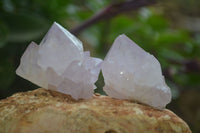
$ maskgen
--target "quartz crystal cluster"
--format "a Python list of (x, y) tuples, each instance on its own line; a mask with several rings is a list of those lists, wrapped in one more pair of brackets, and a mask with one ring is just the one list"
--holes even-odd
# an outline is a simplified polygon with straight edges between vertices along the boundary
[(54, 23), (44, 38), (39, 45), (33, 42), (29, 45), (22, 57), (20, 64), (16, 71), (18, 75), (32, 82), (41, 87), (48, 89), (57, 91), (62, 93), (69, 94), (76, 99), (84, 98), (86, 99), (92, 97), (95, 86), (94, 84), (98, 78), (101, 66), (102, 60), (97, 58), (91, 58), (89, 52), (84, 52), (82, 44), (78, 39), (60, 25), (56, 23)]
[(102, 71), (104, 78), (105, 83), (104, 90), (108, 95), (114, 98), (134, 100), (142, 103), (147, 104), (156, 108), (163, 109), (171, 100), (171, 93), (170, 88), (166, 85), (163, 75), (162, 77), (161, 67), (157, 59), (152, 55), (146, 52), (135, 43), (126, 36), (121, 34), (115, 41), (104, 60), (102, 67)]
[(121, 35), (115, 40), (104, 61), (100, 59), (91, 57), (89, 52), (84, 52), (82, 44), (77, 38), (57, 23), (54, 23), (44, 38), (39, 45), (33, 42), (28, 47), (22, 57), (21, 62), (16, 71), (18, 75), (36, 84), (41, 87), (52, 90), (71, 95), (73, 98), (78, 99), (82, 98), (86, 99), (92, 97), (95, 87), (94, 83), (96, 82), (101, 68), (103, 73), (105, 83), (104, 90), (108, 95), (114, 98), (133, 100), (152, 106), (156, 108), (162, 109), (171, 101), (171, 93), (170, 89), (166, 84), (163, 75), (162, 77), (161, 67), (157, 59), (152, 55), (146, 52), (126, 36), (125, 35)]

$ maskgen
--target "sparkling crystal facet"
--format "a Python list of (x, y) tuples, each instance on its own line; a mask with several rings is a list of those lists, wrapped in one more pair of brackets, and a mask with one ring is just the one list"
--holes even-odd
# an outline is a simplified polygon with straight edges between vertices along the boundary
[(121, 35), (117, 37), (103, 62), (102, 66), (102, 70), (104, 78), (105, 83), (104, 90), (109, 96), (120, 99), (124, 99), (135, 100), (147, 104), (156, 108), (162, 109), (170, 102), (171, 98), (171, 93), (170, 89), (166, 84), (163, 75), (162, 77), (161, 67), (157, 59), (152, 55), (146, 52), (135, 43), (126, 36), (125, 35)]
[(102, 60), (97, 58), (91, 58), (89, 52), (84, 52), (82, 44), (78, 39), (60, 25), (56, 23), (54, 23), (44, 38), (39, 45), (33, 42), (30, 44), (22, 56), (20, 65), (15, 72), (20, 76), (44, 88), (53, 90), (68, 94), (69, 94), (76, 99), (84, 98), (88, 98), (92, 97), (95, 86), (94, 84), (98, 77)]

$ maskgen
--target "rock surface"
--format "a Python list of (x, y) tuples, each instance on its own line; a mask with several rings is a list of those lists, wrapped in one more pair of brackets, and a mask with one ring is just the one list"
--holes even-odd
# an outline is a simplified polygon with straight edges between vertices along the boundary
[(119, 99), (124, 99), (135, 100), (147, 104), (156, 108), (163, 109), (171, 100), (171, 93), (170, 88), (166, 85), (164, 77), (162, 74), (160, 63), (158, 61), (154, 56), (145, 51), (125, 35), (124, 34), (117, 37), (114, 42), (102, 64), (102, 71), (104, 78), (105, 83), (104, 90), (109, 96)]
[(99, 94), (94, 95), (92, 99), (85, 100), (81, 100), (75, 101), (71, 96), (53, 91), (48, 90), (40, 88), (36, 90), (22, 93), (18, 93), (6, 99), (0, 101), (0, 133), (192, 133), (186, 123), (172, 112), (166, 109), (162, 110), (158, 110), (148, 106), (132, 102), (127, 100), (123, 100), (115, 99), (105, 96), (97, 95)]

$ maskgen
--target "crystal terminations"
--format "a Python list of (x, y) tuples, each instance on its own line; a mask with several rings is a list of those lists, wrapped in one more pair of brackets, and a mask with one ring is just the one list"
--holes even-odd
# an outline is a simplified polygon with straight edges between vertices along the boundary
[(96, 88), (94, 84), (98, 78), (101, 66), (102, 60), (97, 58), (91, 58), (89, 52), (84, 52), (82, 44), (78, 39), (60, 25), (56, 23), (54, 23), (44, 38), (39, 45), (33, 42), (30, 44), (22, 56), (20, 64), (16, 71), (17, 75), (18, 75), (32, 82), (41, 87), (52, 90), (67, 94), (70, 94), (73, 98), (78, 99), (82, 98), (87, 99), (92, 97), (95, 88)]
[(104, 90), (108, 95), (114, 98), (134, 100), (147, 104), (156, 108), (163, 109), (171, 100), (171, 93), (170, 89), (166, 84), (163, 75), (162, 77), (161, 67), (157, 59), (152, 55), (146, 52), (135, 43), (126, 36), (125, 35), (121, 35), (117, 37), (103, 62), (102, 66), (102, 70), (104, 78), (105, 83)]

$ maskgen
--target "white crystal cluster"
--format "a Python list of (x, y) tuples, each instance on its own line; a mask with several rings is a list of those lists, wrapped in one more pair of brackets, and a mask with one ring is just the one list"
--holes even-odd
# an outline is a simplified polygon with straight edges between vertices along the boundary
[(90, 57), (90, 52), (83, 52), (83, 47), (81, 42), (69, 32), (57, 23), (54, 23), (44, 38), (39, 45), (33, 42), (28, 46), (21, 59), (21, 62), (16, 71), (18, 75), (36, 84), (41, 87), (52, 90), (71, 95), (73, 98), (78, 99), (82, 98), (87, 99), (92, 97), (95, 87), (94, 83), (96, 82), (101, 68), (103, 73), (105, 83), (104, 90), (108, 95), (114, 98), (134, 100), (157, 108), (162, 109), (171, 101), (171, 93), (170, 89), (166, 84), (161, 71), (161, 67), (157, 59), (152, 55), (146, 52), (126, 36), (122, 35), (116, 38), (103, 63), (101, 59)]
[(69, 94), (76, 99), (84, 98), (86, 99), (92, 97), (95, 86), (94, 84), (98, 78), (101, 66), (102, 60), (97, 58), (90, 57), (90, 52), (83, 52), (83, 47), (81, 42), (69, 32), (57, 23), (54, 23), (44, 38), (39, 45), (33, 42), (29, 45), (22, 57), (20, 64), (16, 71), (18, 75), (32, 82), (41, 87), (48, 89), (57, 91), (62, 93)]
[(102, 70), (104, 78), (105, 83), (104, 90), (108, 95), (114, 98), (123, 99), (135, 100), (157, 108), (162, 109), (171, 101), (171, 93), (170, 88), (166, 85), (163, 75), (162, 77), (161, 67), (157, 59), (152, 55), (146, 52), (126, 36), (125, 35), (121, 35), (117, 37), (103, 62), (102, 66)]

